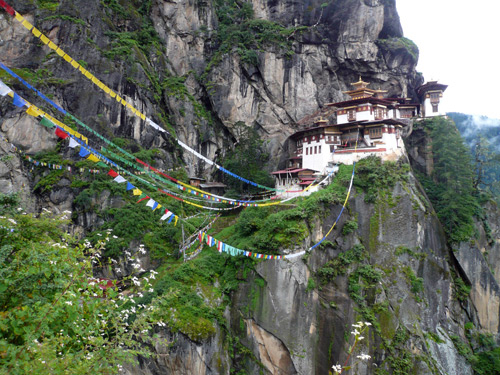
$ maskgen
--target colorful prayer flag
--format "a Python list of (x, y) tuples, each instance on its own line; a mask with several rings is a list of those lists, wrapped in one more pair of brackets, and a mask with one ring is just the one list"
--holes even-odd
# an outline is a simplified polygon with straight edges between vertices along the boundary
[(87, 160), (89, 160), (95, 162), (99, 162), (100, 159), (98, 158), (93, 154), (89, 155), (91, 156), (88, 156)]
[(131, 183), (127, 181), (127, 183), (126, 190), (128, 191), (136, 188), (135, 187), (135, 186), (131, 184)]
[(58, 127), (56, 127), (55, 133), (59, 138), (66, 139), (66, 138), (70, 136), (69, 135)]
[(133, 195), (141, 195), (142, 193), (142, 191), (140, 189), (136, 188), (134, 189), (133, 190)]
[(109, 175), (114, 178), (118, 176), (118, 173), (111, 169), (110, 170), (108, 173), (108, 175)]
[(114, 181), (118, 183), (122, 183), (126, 181), (126, 179), (120, 175), (119, 175), (115, 177), (114, 180)]
[(86, 149), (86, 148), (82, 146), (80, 149), (79, 156), (83, 158), (83, 157), (87, 157), (90, 153), (90, 151)]

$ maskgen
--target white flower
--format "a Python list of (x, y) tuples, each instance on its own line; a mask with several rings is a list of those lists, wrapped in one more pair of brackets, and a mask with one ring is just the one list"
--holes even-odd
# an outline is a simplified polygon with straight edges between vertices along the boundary
[(362, 360), (368, 360), (372, 357), (371, 356), (366, 354), (363, 354), (359, 355), (356, 357)]
[(363, 323), (367, 326), (371, 326), (372, 324), (369, 322), (365, 322)]
[(72, 305), (72, 301), (66, 301), (64, 302), (68, 305)]
[(360, 339), (360, 341), (364, 339), (364, 337), (363, 336), (359, 336), (358, 339), (359, 341)]
[(98, 233), (97, 234), (98, 236), (102, 236), (102, 234)]
[(116, 272), (119, 273), (121, 273), (122, 272), (120, 268), (116, 268)]
[(361, 333), (359, 331), (355, 329), (355, 330), (350, 333), (353, 335), (357, 336)]
[(115, 239), (119, 238), (115, 235), (111, 236)]
[(340, 374), (342, 370), (342, 369), (341, 365), (337, 364), (338, 365), (333, 365), (332, 368), (335, 373), (336, 374)]
[(9, 218), (8, 220), (12, 223), (16, 225), (18, 223), (13, 219)]
[(17, 211), (22, 211), (22, 209), (23, 208), (19, 207), (18, 206)]

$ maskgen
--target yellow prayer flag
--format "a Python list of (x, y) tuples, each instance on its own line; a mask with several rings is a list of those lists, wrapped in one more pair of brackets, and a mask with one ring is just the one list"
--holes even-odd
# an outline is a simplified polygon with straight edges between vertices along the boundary
[(142, 120), (146, 120), (146, 116), (143, 114), (139, 112), (140, 113), (140, 117)]
[(48, 44), (49, 48), (50, 48), (54, 50), (57, 50), (58, 46), (51, 41), (50, 40)]
[(17, 21), (22, 23), (24, 21), (24, 17), (23, 17), (17, 12), (16, 11), (15, 18)]
[(87, 157), (87, 161), (88, 160), (95, 162), (99, 162), (101, 160), (93, 154), (92, 153)]
[(152, 211), (154, 211), (162, 207), (161, 204), (157, 204), (159, 205)]
[(27, 114), (34, 117), (37, 117), (41, 115), (40, 111), (34, 106), (30, 106), (26, 111)]
[(41, 34), (41, 33), (38, 29), (34, 27), (31, 31), (35, 37), (39, 38)]
[(114, 91), (110, 90), (109, 95), (112, 97), (110, 98), (115, 98), (116, 94)]
[(44, 44), (48, 44), (50, 42), (48, 38), (43, 34), (41, 34), (40, 39)]
[(176, 226), (178, 220), (178, 216), (175, 216), (175, 219), (174, 226)]
[(121, 101), (121, 97), (118, 95), (116, 95), (116, 98), (115, 98), (117, 102), (120, 102)]
[(86, 77), (91, 80), (93, 76), (90, 72), (86, 70), (84, 74), (85, 76)]
[(126, 100), (122, 98), (121, 103), (122, 105), (126, 106), (127, 104)]
[(142, 193), (142, 191), (140, 189), (136, 188), (134, 189), (133, 190), (133, 195), (141, 195)]
[(22, 23), (23, 26), (27, 29), (31, 31), (31, 30), (33, 27), (33, 25), (25, 19)]
[(77, 61), (73, 60), (72, 59), (71, 64), (75, 69), (79, 69), (80, 65)]
[(69, 55), (65, 54), (63, 56), (64, 60), (71, 63), (73, 60)]
[(61, 57), (65, 55), (65, 53), (61, 48), (57, 48), (56, 52), (60, 57), (61, 55)]
[(111, 90), (110, 89), (110, 88), (104, 85), (103, 84), (103, 89), (106, 94), (109, 94)]

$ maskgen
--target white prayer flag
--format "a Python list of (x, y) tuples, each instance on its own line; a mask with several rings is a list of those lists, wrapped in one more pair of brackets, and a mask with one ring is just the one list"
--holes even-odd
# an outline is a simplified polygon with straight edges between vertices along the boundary
[(150, 199), (146, 205), (146, 206), (151, 207), (153, 207), (155, 202), (153, 199)]
[(72, 138), (70, 138), (69, 147), (74, 148), (80, 144), (75, 140)]
[(7, 95), (8, 93), (12, 91), (12, 89), (11, 89), (0, 80), (0, 95), (3, 96)]
[(119, 175), (113, 179), (115, 180), (114, 181), (118, 183), (122, 183), (126, 181), (126, 179), (120, 175)]

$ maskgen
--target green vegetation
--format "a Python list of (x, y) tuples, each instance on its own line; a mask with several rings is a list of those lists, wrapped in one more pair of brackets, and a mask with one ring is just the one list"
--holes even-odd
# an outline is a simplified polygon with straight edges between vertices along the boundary
[[(119, 368), (125, 361), (133, 361), (137, 354), (149, 356), (149, 335), (142, 335), (143, 344), (136, 341), (137, 334), (141, 332), (152, 332), (142, 308), (137, 307), (135, 320), (127, 322), (123, 317), (124, 302), (135, 305), (134, 301), (128, 297), (120, 299), (116, 286), (103, 291), (93, 277), (92, 262), (99, 262), (100, 249), (76, 244), (75, 239), (68, 236), (60, 229), (69, 223), (42, 213), (40, 217), (17, 214), (8, 214), (0, 219), (0, 364), (1, 372), (10, 374), (45, 373), (64, 374), (71, 368), (71, 373), (80, 374), (96, 373), (103, 374), (114, 374), (119, 372)], [(14, 198), (3, 199), (3, 203), (17, 203)]]
[[(233, 171), (237, 171), (240, 176), (265, 186), (273, 186), (274, 182), (268, 172), (263, 169), (265, 163), (269, 160), (269, 156), (264, 150), (264, 144), (256, 130), (240, 122), (235, 124), (235, 132), (238, 136), (238, 143), (234, 149), (228, 153), (223, 163), (226, 169)], [(261, 191), (261, 188), (254, 187), (245, 183), (238, 179), (224, 175), (225, 183), (229, 186), (230, 190), (227, 195), (241, 196), (245, 193)]]
[(394, 37), (389, 39), (378, 39), (376, 42), (379, 47), (383, 49), (388, 51), (395, 52), (399, 50), (405, 50), (411, 56), (416, 60), (418, 60), (419, 50), (417, 46), (414, 42), (407, 38), (403, 37)]
[(361, 161), (356, 164), (356, 174), (354, 180), (354, 186), (361, 188), (365, 193), (365, 201), (369, 203), (374, 203), (381, 192), (385, 192), (394, 187), (397, 182), (407, 182), (409, 178), (409, 174), (410, 168), (409, 164), (389, 162), (382, 163), (381, 159), (379, 157), (371, 156), (361, 160)]
[(44, 9), (52, 12), (56, 11), (60, 4), (60, 1), (58, 0), (36, 0), (35, 3), (39, 9)]
[(243, 63), (254, 65), (258, 65), (258, 57), (257, 52), (271, 46), (275, 47), (289, 57), (293, 54), (292, 45), (294, 35), (306, 29), (306, 27), (292, 28), (286, 28), (275, 22), (262, 19), (254, 19), (253, 7), (251, 2), (234, 0), (216, 0), (216, 9), (219, 25), (217, 36), (219, 47), (215, 59), (219, 58), (223, 55), (234, 51), (238, 53)]
[[(252, 269), (253, 260), (245, 257), (233, 257), (219, 254), (214, 250), (210, 249), (203, 252), (196, 258), (190, 262), (184, 263), (169, 261), (158, 269), (159, 273), (154, 288), (154, 293), (150, 294), (143, 303), (153, 300), (158, 301), (152, 314), (157, 319), (161, 319), (174, 331), (181, 331), (193, 340), (199, 342), (210, 337), (215, 334), (215, 321), (222, 327), (226, 327), (226, 322), (222, 314), (230, 301), (229, 295), (237, 286), (240, 281), (238, 275)], [(203, 292), (201, 297), (199, 290)]]
[(276, 253), (279, 249), (296, 247), (310, 234), (310, 228), (314, 223), (315, 216), (324, 214), (326, 207), (335, 204), (342, 204), (344, 199), (352, 172), (352, 166), (342, 166), (333, 183), (323, 190), (304, 198), (299, 198), (293, 202), (297, 203), (290, 209), (289, 206), (251, 207), (245, 208), (234, 225), (227, 227), (218, 234), (218, 238), (225, 240), (232, 245), (242, 249), (270, 254)]
[(473, 186), (473, 170), (470, 155), (464, 143), (453, 122), (442, 118), (436, 118), (431, 120), (427, 120), (422, 123), (424, 127), (430, 134), (432, 141), (434, 168), (431, 178), (421, 175), (417, 175), (433, 205), (447, 235), (451, 242), (466, 241), (475, 235), (473, 216), (481, 216), (481, 210)]

